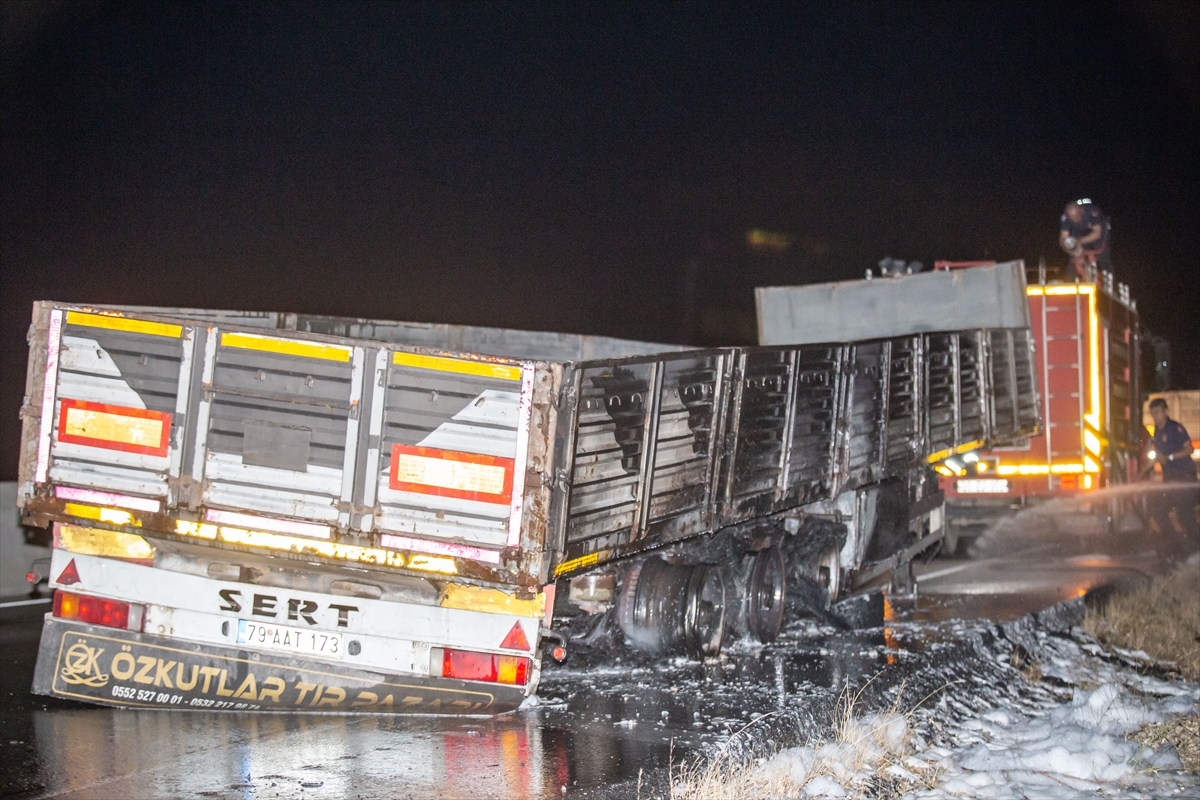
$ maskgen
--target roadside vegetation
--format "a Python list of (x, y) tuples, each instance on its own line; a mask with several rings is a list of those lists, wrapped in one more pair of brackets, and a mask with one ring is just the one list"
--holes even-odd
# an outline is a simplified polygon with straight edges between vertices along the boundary
[(859, 695), (845, 688), (839, 698), (832, 739), (782, 751), (769, 759), (746, 763), (731, 763), (721, 758), (695, 762), (671, 770), (672, 800), (724, 800), (755, 797), (796, 798), (827, 795), (851, 798), (899, 798), (917, 789), (937, 787), (941, 771), (936, 765), (911, 757), (915, 748), (909, 720), (912, 712), (899, 712), (900, 695), (889, 711), (860, 715), (856, 713)]
[(1142, 651), (1152, 659), (1174, 663), (1185, 680), (1200, 681), (1200, 559), (1193, 559), (1169, 575), (1157, 578), (1148, 585), (1132, 591), (1116, 595), (1088, 611), (1083, 623), (1084, 630), (1104, 644), (1129, 651)]
[[(1194, 557), (1171, 574), (1157, 578), (1148, 585), (1133, 591), (1113, 596), (1097, 607), (1088, 611), (1083, 624), (1084, 630), (1105, 645), (1128, 651), (1140, 651), (1156, 660), (1174, 664), (1184, 679), (1200, 682), (1200, 558)], [(1153, 747), (1168, 742), (1174, 746), (1185, 768), (1200, 774), (1200, 715), (1194, 715), (1146, 726), (1133, 737), (1137, 742)]]

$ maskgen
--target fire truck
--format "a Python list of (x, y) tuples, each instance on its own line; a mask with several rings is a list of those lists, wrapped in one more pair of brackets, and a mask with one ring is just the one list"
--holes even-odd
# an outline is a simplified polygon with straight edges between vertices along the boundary
[[(1040, 497), (1083, 494), (1107, 486), (1128, 483), (1136, 476), (1144, 443), (1141, 422), (1142, 371), (1141, 336), (1137, 306), (1126, 285), (1115, 281), (1112, 274), (1085, 267), (1080, 275), (1047, 270), (1044, 261), (1037, 269), (1027, 271), (1027, 294), (1043, 425), (1041, 432), (1004, 447), (977, 450), (946, 459), (935, 466), (948, 501), (949, 529), (969, 539), (998, 514)], [(934, 271), (969, 271), (995, 262), (937, 262)]]

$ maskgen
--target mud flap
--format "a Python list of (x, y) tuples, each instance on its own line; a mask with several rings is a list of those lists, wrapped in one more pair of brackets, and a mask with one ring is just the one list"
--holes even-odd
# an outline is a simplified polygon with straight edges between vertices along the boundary
[(523, 688), (429, 677), (388, 675), (282, 655), (196, 644), (122, 630), (59, 620), (48, 616), (43, 629), (32, 690), (36, 694), (123, 707), (260, 711), (298, 711), (493, 715), (516, 709), (524, 698)]

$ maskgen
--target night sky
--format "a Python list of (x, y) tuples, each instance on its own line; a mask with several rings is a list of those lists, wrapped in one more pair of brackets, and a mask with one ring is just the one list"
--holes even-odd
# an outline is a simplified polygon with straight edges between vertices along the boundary
[[(1063, 202), (1087, 195), (1111, 215), (1116, 276), (1130, 284), (1149, 329), (1173, 341), (1175, 385), (1200, 386), (1197, 310), (1200, 228), (1200, 15), (1195, 4), (787, 4), (779, 6), (249, 3), (245, 4), (31, 3), (3, 3), (3, 80), (0, 113), (0, 263), (2, 269), (0, 478), (15, 478), (30, 306), (36, 300), (276, 310), (580, 332), (694, 344), (742, 344), (754, 340), (753, 286), (859, 278), (882, 257), (1066, 261), (1055, 241)], [(747, 231), (769, 230), (780, 247), (750, 247)]]

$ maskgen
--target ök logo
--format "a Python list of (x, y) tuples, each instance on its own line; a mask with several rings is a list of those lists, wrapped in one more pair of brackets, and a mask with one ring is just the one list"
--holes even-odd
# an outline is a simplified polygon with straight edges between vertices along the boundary
[(63, 658), (63, 667), (60, 674), (66, 684), (83, 685), (95, 688), (104, 686), (109, 682), (110, 676), (101, 672), (98, 661), (100, 655), (104, 652), (104, 648), (96, 648), (89, 646), (85, 640), (79, 640), (68, 648)]

